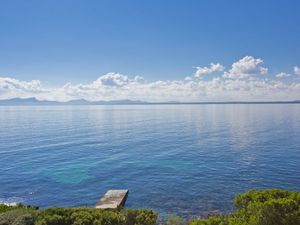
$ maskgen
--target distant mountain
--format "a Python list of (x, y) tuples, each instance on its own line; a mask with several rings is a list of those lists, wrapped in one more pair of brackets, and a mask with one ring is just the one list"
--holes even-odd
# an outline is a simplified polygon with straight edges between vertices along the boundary
[(83, 99), (73, 100), (65, 102), (51, 101), (43, 100), (39, 100), (35, 98), (14, 98), (10, 99), (0, 100), (0, 105), (126, 105), (147, 104), (147, 102), (130, 100), (122, 100), (102, 101), (88, 101)]
[(58, 104), (69, 105), (89, 105), (90, 103), (90, 102), (83, 99), (80, 99), (76, 100), (71, 100), (67, 102), (57, 102)]
[(54, 101), (40, 101), (35, 98), (11, 98), (13, 99), (0, 100), (0, 105), (54, 105), (58, 103)]
[(299, 104), (300, 100), (290, 101), (273, 101), (257, 102), (253, 101), (251, 102), (243, 101), (211, 102), (180, 102), (174, 101), (162, 102), (158, 102), (154, 103), (136, 100), (122, 100), (100, 101), (88, 101), (83, 99), (73, 100), (65, 102), (51, 101), (43, 100), (39, 100), (35, 98), (14, 98), (10, 99), (0, 100), (0, 106), (3, 105), (58, 105), (134, 105), (157, 104), (277, 104), (292, 103)]
[(103, 101), (89, 102), (90, 104), (95, 105), (129, 105), (146, 104), (150, 104), (147, 102), (136, 100), (112, 100), (110, 101)]

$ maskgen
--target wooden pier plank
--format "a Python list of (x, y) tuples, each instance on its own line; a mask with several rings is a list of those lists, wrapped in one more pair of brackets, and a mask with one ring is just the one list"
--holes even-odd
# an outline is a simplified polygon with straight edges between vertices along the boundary
[(96, 203), (95, 208), (104, 209), (115, 209), (121, 206), (124, 206), (125, 203), (129, 192), (128, 190), (108, 190), (102, 198)]

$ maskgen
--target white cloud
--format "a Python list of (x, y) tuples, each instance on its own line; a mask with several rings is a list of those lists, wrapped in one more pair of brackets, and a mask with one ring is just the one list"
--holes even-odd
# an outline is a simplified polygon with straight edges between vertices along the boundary
[(294, 68), (294, 72), (296, 75), (300, 75), (300, 67), (296, 66)]
[(292, 75), (284, 72), (281, 72), (275, 75), (277, 78), (284, 78), (289, 77)]
[(134, 79), (135, 82), (145, 82), (144, 78), (141, 76), (135, 76)]
[(236, 62), (232, 64), (232, 68), (227, 72), (224, 72), (223, 78), (237, 79), (241, 79), (246, 78), (257, 75), (262, 74), (266, 74), (268, 71), (268, 69), (262, 66), (263, 64), (263, 60), (259, 59), (260, 58), (257, 59), (251, 56), (245, 56), (245, 57)]
[(185, 81), (189, 81), (193, 80), (193, 78), (189, 76), (188, 76), (184, 78)]
[[(228, 76), (222, 76), (222, 68), (211, 64), (209, 71), (219, 71), (219, 76), (209, 79), (203, 80), (196, 77), (187, 77), (180, 80), (160, 80), (148, 82), (139, 76), (132, 77), (117, 73), (108, 73), (100, 77), (95, 81), (85, 84), (74, 84), (68, 83), (60, 87), (53, 88), (45, 87), (39, 80), (27, 81), (21, 81), (16, 79), (5, 77), (0, 77), (0, 99), (6, 99), (16, 97), (26, 98), (29, 97), (35, 97), (41, 99), (64, 101), (75, 99), (84, 99), (92, 101), (105, 100), (115, 100), (126, 99), (152, 101), (170, 101), (174, 100), (181, 101), (201, 101), (256, 100), (260, 101), (275, 100), (291, 100), (300, 99), (300, 82), (295, 80), (291, 84), (290, 80), (285, 79), (281, 80), (271, 79), (267, 79), (262, 76), (254, 76), (257, 74), (263, 74), (267, 72), (266, 68), (262, 67), (262, 60), (248, 56), (233, 64), (230, 70), (225, 72)], [(284, 72), (276, 75), (280, 77), (284, 77), (288, 75)], [(241, 77), (246, 79), (231, 79)]]
[(3, 99), (17, 97), (24, 97), (24, 98), (47, 93), (46, 89), (42, 87), (41, 82), (37, 80), (33, 80), (28, 82), (26, 81), (20, 81), (16, 79), (7, 77), (0, 77), (0, 98)]
[(94, 83), (95, 85), (112, 86), (123, 86), (129, 83), (129, 78), (128, 77), (121, 74), (117, 73), (110, 72), (98, 78)]
[(196, 71), (194, 75), (196, 77), (200, 77), (206, 74), (209, 74), (215, 72), (220, 72), (224, 71), (225, 67), (218, 63), (216, 64), (212, 63), (211, 62), (210, 67), (196, 67), (197, 70)]

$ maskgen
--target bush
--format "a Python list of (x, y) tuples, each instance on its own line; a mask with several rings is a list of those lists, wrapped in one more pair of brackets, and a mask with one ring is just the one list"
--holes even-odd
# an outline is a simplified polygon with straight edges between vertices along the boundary
[(8, 208), (6, 209), (11, 209), (0, 214), (0, 225), (33, 225), (34, 223), (34, 218), (30, 211), (28, 210), (18, 209), (14, 209)]
[(216, 216), (206, 219), (196, 220), (189, 223), (192, 225), (261, 225), (300, 225), (300, 193), (296, 192), (274, 189), (270, 190), (253, 190), (236, 196), (234, 203), (236, 211), (229, 215), (225, 216)]
[(136, 215), (132, 217), (131, 215), (131, 220), (128, 220), (129, 217), (125, 217), (127, 218), (126, 225), (155, 225), (157, 221), (157, 214), (150, 210), (131, 210), (127, 213), (131, 214)]
[(181, 217), (174, 215), (172, 215), (168, 217), (167, 225), (185, 225), (186, 223)]
[(40, 211), (37, 217), (36, 225), (155, 225), (157, 220), (157, 214), (152, 211), (148, 210), (137, 210), (125, 209), (121, 211), (115, 210), (106, 210), (86, 208), (79, 208), (75, 209), (69, 208), (50, 208), (43, 211)]
[(15, 206), (8, 206), (0, 204), (0, 225), (155, 225), (157, 221), (157, 214), (150, 210), (134, 210), (130, 209), (116, 210), (105, 210), (89, 208), (50, 208), (43, 210), (38, 210), (38, 208), (30, 206), (19, 205)]
[(234, 204), (237, 209), (235, 217), (232, 221), (248, 224), (259, 225), (267, 225), (271, 224), (282, 225), (300, 225), (300, 193), (288, 191), (273, 189), (274, 190), (259, 191), (255, 190), (247, 192), (244, 194), (238, 195), (236, 196)]
[(190, 225), (227, 225), (229, 224), (227, 218), (228, 217), (218, 216), (213, 216), (207, 219), (203, 219), (197, 220), (191, 222)]
[(39, 211), (39, 212), (36, 219), (36, 225), (67, 225), (71, 224), (72, 220), (71, 219), (71, 213), (72, 209), (64, 208), (50, 208), (48, 209)]
[(100, 225), (124, 224), (124, 218), (121, 214), (117, 212), (100, 210), (94, 209), (87, 209), (83, 210), (77, 210), (73, 212), (71, 216), (72, 222), (72, 224), (77, 225), (88, 225), (92, 224), (95, 225), (102, 224)]
[(28, 206), (22, 205), (24, 204), (19, 204), (12, 206), (7, 205), (3, 204), (0, 204), (0, 213), (3, 213), (11, 210), (22, 209), (27, 210), (25, 209), (32, 210), (38, 209), (38, 207), (29, 205)]
[[(36, 207), (20, 205), (12, 206), (0, 205), (0, 225), (155, 225), (157, 222), (157, 214), (150, 210), (135, 210), (131, 209), (115, 210), (106, 210), (87, 208), (52, 208), (40, 210)], [(300, 192), (296, 192), (272, 189), (274, 190), (253, 190), (236, 196), (234, 203), (236, 210), (232, 213), (228, 215), (218, 215), (205, 219), (200, 219), (190, 222), (190, 225), (300, 225)], [(174, 216), (169, 218), (168, 225), (181, 225), (185, 222), (179, 218)]]

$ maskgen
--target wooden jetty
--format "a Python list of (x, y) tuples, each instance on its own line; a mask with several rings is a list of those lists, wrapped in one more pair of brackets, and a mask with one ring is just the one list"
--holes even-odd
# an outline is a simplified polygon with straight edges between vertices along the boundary
[(124, 206), (125, 203), (129, 192), (129, 190), (108, 190), (102, 198), (96, 203), (95, 208), (104, 209), (116, 209), (120, 207), (120, 206)]

